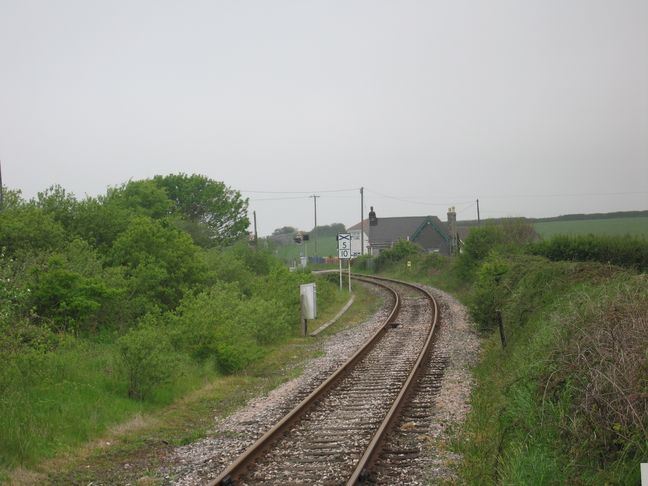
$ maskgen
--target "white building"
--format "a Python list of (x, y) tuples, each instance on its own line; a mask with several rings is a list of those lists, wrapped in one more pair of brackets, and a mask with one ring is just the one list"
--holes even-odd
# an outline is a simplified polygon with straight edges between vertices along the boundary
[[(351, 251), (352, 257), (356, 257), (361, 256), (362, 252), (361, 253), (362, 236), (359, 222), (358, 224), (347, 230), (351, 237)], [(369, 254), (368, 222), (368, 220), (363, 221), (364, 239), (364, 253), (365, 255)]]

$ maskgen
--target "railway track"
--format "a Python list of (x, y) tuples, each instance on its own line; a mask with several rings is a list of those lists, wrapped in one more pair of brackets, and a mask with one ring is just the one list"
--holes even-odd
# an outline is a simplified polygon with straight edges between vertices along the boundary
[(417, 427), (429, 413), (431, 399), (438, 389), (444, 361), (432, 355), (432, 344), (438, 318), (438, 307), (433, 297), (425, 290), (405, 282), (356, 276), (360, 280), (388, 288), (394, 298), (392, 311), (378, 332), (340, 368), (220, 474), (209, 486), (268, 484), (296, 485), (377, 483), (390, 484), (407, 473), (407, 463), (417, 456), (418, 449), (412, 446), (412, 439), (418, 432)]

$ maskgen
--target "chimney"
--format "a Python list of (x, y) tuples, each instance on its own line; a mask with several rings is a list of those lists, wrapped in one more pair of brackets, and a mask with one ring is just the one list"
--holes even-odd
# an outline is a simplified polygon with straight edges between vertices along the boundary
[(448, 227), (450, 239), (450, 252), (452, 256), (458, 254), (458, 238), (456, 220), (456, 216), (455, 207), (449, 207), (447, 215)]

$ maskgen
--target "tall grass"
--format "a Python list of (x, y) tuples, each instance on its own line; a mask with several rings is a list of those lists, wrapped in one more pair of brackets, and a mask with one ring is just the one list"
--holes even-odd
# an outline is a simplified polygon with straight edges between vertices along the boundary
[[(600, 264), (552, 263), (539, 258), (518, 257), (508, 261), (508, 271), (497, 281), (478, 279), (476, 285), (488, 285), (500, 300), (491, 304), (501, 308), (508, 344), (503, 350), (497, 332), (488, 333), (482, 360), (475, 370), (477, 385), (472, 397), (472, 411), (455, 447), (464, 455), (461, 474), (467, 484), (634, 484), (638, 481), (639, 461), (648, 454), (647, 430), (648, 424), (648, 383), (643, 372), (648, 366), (648, 284), (645, 278)], [(473, 316), (486, 330), (492, 329), (487, 308), (471, 306)], [(505, 287), (506, 292), (497, 292), (493, 286)]]

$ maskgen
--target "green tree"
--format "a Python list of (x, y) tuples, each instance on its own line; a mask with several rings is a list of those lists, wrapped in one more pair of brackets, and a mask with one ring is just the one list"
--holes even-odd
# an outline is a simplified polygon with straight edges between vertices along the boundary
[(90, 197), (78, 203), (74, 209), (74, 214), (72, 224), (72, 233), (80, 237), (100, 250), (103, 254), (107, 254), (112, 245), (117, 238), (119, 234), (126, 230), (133, 215), (128, 209), (115, 204), (105, 204), (105, 197), (94, 198)]
[(15, 208), (24, 205), (25, 203), (24, 199), (22, 198), (22, 194), (21, 190), (14, 190), (10, 189), (5, 186), (2, 186), (3, 192), (3, 201), (0, 210), (8, 208)]
[(65, 229), (69, 229), (73, 220), (75, 207), (78, 203), (73, 194), (68, 193), (61, 185), (52, 185), (44, 191), (38, 193), (36, 198), (31, 202), (37, 207), (41, 209), (62, 225)]
[(195, 240), (205, 246), (212, 246), (220, 244), (227, 244), (246, 236), (249, 223), (247, 216), (248, 200), (242, 198), (240, 193), (227, 187), (224, 183), (210, 179), (201, 175), (196, 175), (176, 174), (178, 175), (155, 176), (154, 180), (157, 185), (164, 190), (173, 203), (175, 213), (187, 221), (205, 226), (208, 230), (208, 240)]
[(117, 296), (117, 292), (113, 289), (108, 288), (100, 279), (85, 277), (79, 273), (65, 268), (63, 259), (59, 256), (50, 258), (46, 271), (37, 273), (31, 294), (34, 307), (39, 316), (51, 319), (56, 329), (77, 332), (96, 328), (96, 315), (101, 307), (103, 302)]
[(54, 220), (51, 215), (47, 214), (41, 209), (31, 205), (24, 205), (15, 207), (7, 208), (0, 212), (0, 248), (6, 248), (7, 253), (14, 254), (20, 251), (39, 251), (55, 249), (61, 247), (66, 239), (65, 232), (61, 224)]
[(130, 181), (120, 187), (109, 189), (106, 199), (107, 204), (116, 206), (127, 209), (131, 214), (147, 216), (156, 219), (160, 219), (169, 215), (173, 208), (173, 204), (163, 187), (150, 180), (139, 180), (137, 181)]
[(185, 291), (205, 281), (206, 267), (198, 248), (187, 234), (151, 218), (141, 216), (132, 219), (128, 227), (116, 240), (111, 251), (112, 264), (125, 266), (135, 293), (149, 297), (166, 308), (175, 308)]

